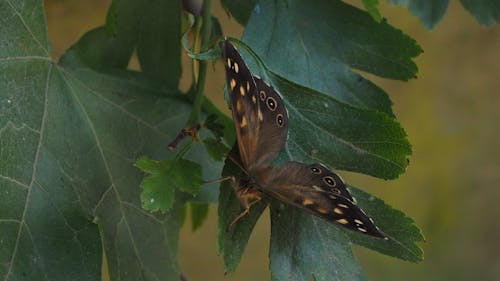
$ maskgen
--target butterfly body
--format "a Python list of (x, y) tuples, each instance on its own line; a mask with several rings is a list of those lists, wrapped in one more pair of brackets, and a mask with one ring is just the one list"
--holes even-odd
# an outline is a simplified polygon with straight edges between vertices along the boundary
[(236, 131), (238, 150), (240, 154), (242, 173), (235, 182), (234, 187), (237, 195), (245, 210), (236, 220), (240, 219), (248, 211), (252, 204), (259, 201), (264, 194), (305, 210), (328, 221), (336, 223), (351, 230), (376, 237), (385, 237), (378, 229), (373, 222), (358, 206), (341, 178), (319, 163), (309, 165), (292, 161), (281, 167), (271, 166), (270, 162), (275, 159), (286, 144), (288, 131), (288, 114), (283, 100), (276, 90), (257, 76), (252, 75), (236, 48), (226, 39), (221, 45), (226, 73), (226, 80), (230, 96), (230, 103), (232, 116)]

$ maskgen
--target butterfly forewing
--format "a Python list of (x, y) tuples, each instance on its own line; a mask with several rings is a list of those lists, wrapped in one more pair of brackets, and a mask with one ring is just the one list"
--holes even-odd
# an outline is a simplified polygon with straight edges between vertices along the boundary
[(247, 66), (236, 49), (227, 39), (223, 44), (223, 59), (225, 64), (227, 85), (230, 95), (230, 100), (233, 119), (236, 128), (239, 150), (244, 167), (251, 173), (253, 169), (273, 160), (284, 147), (286, 142), (288, 129), (288, 115), (283, 101), (280, 95), (269, 85), (258, 77), (252, 76)]
[(257, 144), (260, 137), (259, 132), (260, 122), (258, 122), (259, 103), (257, 101), (257, 93), (255, 81), (244, 61), (234, 46), (226, 40), (221, 43), (223, 58), (223, 62), (226, 72), (226, 81), (228, 90), (230, 94), (230, 101), (233, 120), (235, 126), (239, 151), (243, 167), (247, 168), (254, 163), (257, 156)]
[(358, 232), (381, 238), (385, 237), (376, 226), (371, 218), (364, 213), (356, 204), (344, 183), (338, 176), (319, 164), (308, 165), (296, 162), (290, 162), (281, 168), (271, 167), (267, 169), (261, 169), (254, 177), (260, 189), (265, 193), (282, 201), (306, 210), (322, 218)]

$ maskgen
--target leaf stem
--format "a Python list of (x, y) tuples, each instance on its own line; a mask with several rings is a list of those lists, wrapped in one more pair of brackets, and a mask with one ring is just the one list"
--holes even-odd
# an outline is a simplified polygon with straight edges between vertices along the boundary
[(193, 138), (191, 138), (190, 142), (183, 147), (180, 151), (175, 157), (174, 161), (176, 161), (183, 158), (184, 155), (190, 150), (193, 145), (195, 141), (195, 139)]
[[(196, 82), (195, 97), (191, 114), (186, 127), (190, 128), (200, 123), (201, 108), (203, 103), (204, 97), (204, 88), (206, 79), (207, 65), (207, 61), (199, 61), (198, 78)], [(202, 8), (202, 19), (201, 38), (200, 45), (202, 50), (204, 45), (208, 43), (210, 39), (211, 29), (211, 0), (204, 0)]]

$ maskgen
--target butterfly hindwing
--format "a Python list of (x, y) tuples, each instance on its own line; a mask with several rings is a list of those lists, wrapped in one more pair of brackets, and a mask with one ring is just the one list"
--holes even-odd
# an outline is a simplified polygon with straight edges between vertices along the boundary
[(385, 237), (376, 226), (371, 218), (364, 213), (362, 209), (357, 206), (352, 196), (339, 176), (330, 171), (320, 164), (307, 165), (299, 162), (290, 162), (281, 168), (271, 167), (259, 170), (260, 172), (255, 175), (255, 180), (262, 191), (267, 194), (284, 202), (306, 210), (328, 221), (334, 222), (342, 226), (355, 231), (377, 237)]
[[(257, 155), (252, 167), (258, 167), (273, 160), (285, 146), (287, 140), (288, 128), (288, 114), (282, 98), (274, 88), (262, 80), (261, 78), (254, 76), (254, 80), (257, 87), (259, 108), (257, 114), (258, 114), (259, 130), (259, 136), (257, 146)], [(250, 166), (248, 170), (252, 170)]]

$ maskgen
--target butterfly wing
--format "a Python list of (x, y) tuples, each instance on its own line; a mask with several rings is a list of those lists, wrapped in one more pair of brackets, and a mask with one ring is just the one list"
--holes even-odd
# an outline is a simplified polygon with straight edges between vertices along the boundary
[(288, 128), (288, 114), (282, 98), (276, 90), (258, 77), (254, 76), (254, 80), (257, 86), (259, 107), (258, 112), (259, 131), (258, 133), (259, 137), (257, 145), (257, 156), (254, 163), (255, 168), (273, 160), (285, 146), (287, 140)]
[(282, 99), (276, 91), (259, 78), (252, 76), (247, 66), (236, 49), (229, 41), (225, 40), (221, 44), (223, 56), (223, 61), (226, 72), (226, 80), (230, 94), (230, 99), (233, 121), (235, 126), (239, 150), (243, 166), (251, 173), (254, 167), (259, 167), (264, 163), (272, 160), (283, 148), (286, 142), (288, 123), (288, 116)]
[(258, 135), (260, 124), (257, 120), (259, 109), (259, 103), (257, 103), (257, 89), (254, 79), (239, 53), (236, 49), (229, 41), (226, 40), (221, 43), (223, 58), (223, 62), (226, 72), (226, 81), (230, 96), (230, 103), (233, 121), (235, 126), (238, 146), (241, 160), (244, 168), (248, 168), (255, 160), (259, 135)]
[(290, 162), (281, 168), (269, 167), (266, 169), (261, 169), (254, 177), (256, 182), (261, 190), (265, 193), (284, 202), (306, 210), (328, 221), (334, 222), (342, 226), (360, 233), (382, 238), (385, 237), (376, 226), (371, 218), (366, 215), (356, 204), (352, 196), (339, 176), (329, 170), (325, 167), (319, 164), (308, 165), (296, 162)]

